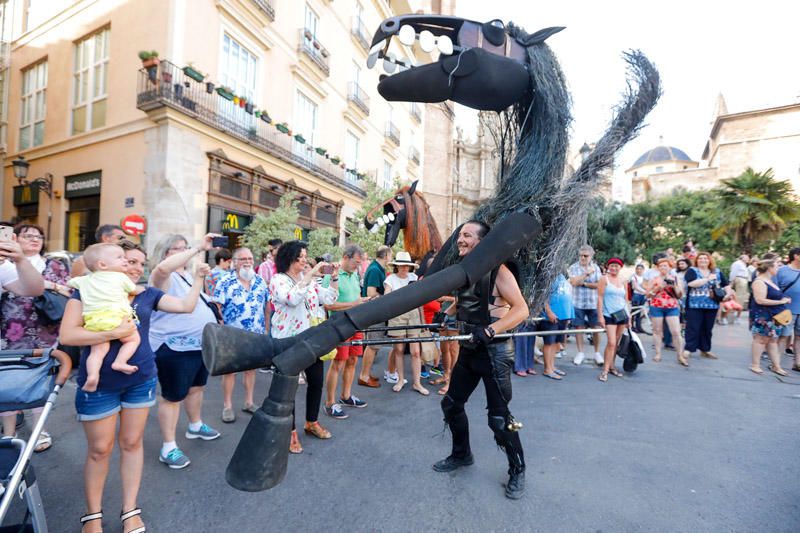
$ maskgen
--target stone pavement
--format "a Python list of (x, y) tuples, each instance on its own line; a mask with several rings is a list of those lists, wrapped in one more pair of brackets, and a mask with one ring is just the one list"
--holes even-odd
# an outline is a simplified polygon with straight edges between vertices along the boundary
[[(757, 376), (748, 371), (750, 338), (744, 326), (716, 326), (714, 348), (720, 361), (692, 359), (690, 369), (680, 367), (668, 351), (660, 364), (647, 362), (634, 374), (600, 384), (594, 364), (573, 367), (574, 344), (568, 345), (569, 358), (559, 362), (568, 375), (562, 383), (541, 377), (514, 378), (513, 413), (525, 424), (522, 435), (528, 466), (528, 493), (522, 501), (509, 501), (503, 495), (506, 465), (486, 425), (484, 392), (479, 386), (468, 406), (476, 465), (446, 475), (432, 471), (431, 464), (449, 453), (449, 434), (443, 436), (438, 394), (422, 397), (408, 388), (396, 395), (385, 385), (377, 390), (356, 387), (355, 393), (370, 404), (365, 410), (350, 409), (348, 420), (319, 419), (335, 436), (325, 442), (301, 436), (305, 453), (290, 457), (287, 478), (274, 490), (252, 494), (235, 491), (224, 482), (224, 469), (249, 418), (240, 412), (234, 425), (220, 423), (221, 396), (219, 378), (212, 378), (205, 402), (206, 421), (223, 431), (223, 438), (213, 442), (178, 440), (193, 463), (182, 471), (171, 471), (157, 461), (160, 441), (154, 408), (145, 435), (145, 467), (140, 502), (150, 532), (365, 531), (765, 531), (797, 531), (800, 522), (798, 448), (800, 393), (800, 373), (781, 380), (771, 373)], [(81, 475), (86, 446), (81, 428), (74, 420), (74, 384), (67, 386), (48, 426), (56, 442), (50, 451), (34, 457), (52, 532), (78, 531), (78, 518), (84, 511)], [(120, 531), (116, 518), (121, 504), (116, 452), (106, 490), (106, 531)], [(269, 376), (258, 374), (258, 392), (265, 393)], [(304, 395), (299, 394), (298, 412), (303, 413)], [(241, 402), (241, 386), (237, 384), (237, 401)], [(385, 356), (375, 366), (382, 372)], [(186, 430), (183, 417), (178, 434)]]

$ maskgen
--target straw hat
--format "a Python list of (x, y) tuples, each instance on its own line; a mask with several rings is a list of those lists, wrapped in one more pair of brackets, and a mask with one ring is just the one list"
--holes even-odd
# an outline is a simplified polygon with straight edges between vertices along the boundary
[(410, 253), (406, 251), (401, 251), (396, 254), (395, 260), (388, 263), (393, 266), (409, 266), (413, 268), (418, 268), (419, 265), (413, 262), (411, 258)]

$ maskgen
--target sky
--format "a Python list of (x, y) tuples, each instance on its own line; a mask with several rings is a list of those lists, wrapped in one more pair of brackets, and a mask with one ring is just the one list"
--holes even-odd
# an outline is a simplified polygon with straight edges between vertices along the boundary
[[(531, 33), (548, 26), (566, 26), (565, 30), (549, 38), (547, 42), (559, 58), (573, 98), (573, 145), (579, 147), (584, 142), (593, 142), (601, 136), (611, 117), (611, 108), (618, 102), (625, 87), (625, 64), (621, 57), (623, 50), (634, 48), (642, 50), (661, 72), (663, 95), (657, 107), (647, 118), (647, 128), (620, 153), (615, 175), (630, 167), (641, 154), (662, 143), (682, 149), (693, 159), (699, 161), (709, 133), (717, 95), (723, 93), (729, 113), (800, 102), (800, 2), (768, 0), (753, 2), (707, 0), (656, 2), (609, 0), (598, 2), (568, 0), (541, 2), (517, 0), (457, 0), (456, 16), (483, 22), (496, 18), (514, 22)], [(457, 105), (457, 122), (468, 136), (474, 129), (472, 111)]]

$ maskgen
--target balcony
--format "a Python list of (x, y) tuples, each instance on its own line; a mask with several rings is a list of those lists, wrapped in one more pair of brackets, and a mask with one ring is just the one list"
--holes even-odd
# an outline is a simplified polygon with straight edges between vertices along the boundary
[(330, 75), (330, 63), (329, 58), (330, 54), (328, 51), (312, 33), (309, 29), (299, 29), (299, 43), (298, 51), (304, 56), (310, 59), (323, 73), (326, 77)]
[(353, 17), (352, 19), (351, 34), (356, 41), (365, 51), (369, 51), (371, 39), (366, 27), (360, 17)]
[(417, 103), (412, 101), (411, 106), (411, 115), (414, 120), (418, 123), (422, 123), (421, 110), (421, 106)]
[(419, 165), (421, 161), (421, 158), (420, 153), (415, 147), (411, 146), (409, 149), (408, 159), (412, 162), (417, 165)]
[(348, 85), (348, 101), (352, 103), (366, 115), (368, 116), (370, 112), (370, 101), (369, 97), (363, 89), (355, 82), (350, 82)]
[(385, 137), (394, 144), (399, 147), (400, 145), (400, 130), (393, 122), (389, 121), (386, 125)]
[(271, 21), (275, 21), (275, 13), (274, 0), (252, 0), (253, 4), (255, 4), (257, 8), (267, 16)]
[(342, 168), (314, 150), (310, 145), (302, 145), (306, 153), (298, 154), (296, 150), (297, 141), (292, 137), (277, 130), (271, 123), (271, 119), (265, 114), (257, 118), (252, 104), (237, 105), (225, 95), (220, 94), (214, 84), (197, 82), (185, 75), (182, 69), (168, 61), (162, 60), (158, 66), (150, 69), (140, 68), (137, 83), (137, 108), (148, 113), (166, 108), (185, 114), (206, 125), (252, 146), (291, 165), (353, 194), (364, 197), (366, 193), (353, 183)]

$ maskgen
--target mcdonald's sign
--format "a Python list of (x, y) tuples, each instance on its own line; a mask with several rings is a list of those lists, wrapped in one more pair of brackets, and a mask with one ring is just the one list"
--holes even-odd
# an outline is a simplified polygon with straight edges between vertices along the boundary
[(21, 185), (13, 187), (13, 206), (19, 206), (37, 204), (39, 203), (39, 189), (36, 185), (30, 184), (28, 185)]
[(239, 223), (239, 215), (232, 213), (227, 213), (224, 220), (222, 224), (222, 229), (226, 231), (235, 230), (240, 230)]

